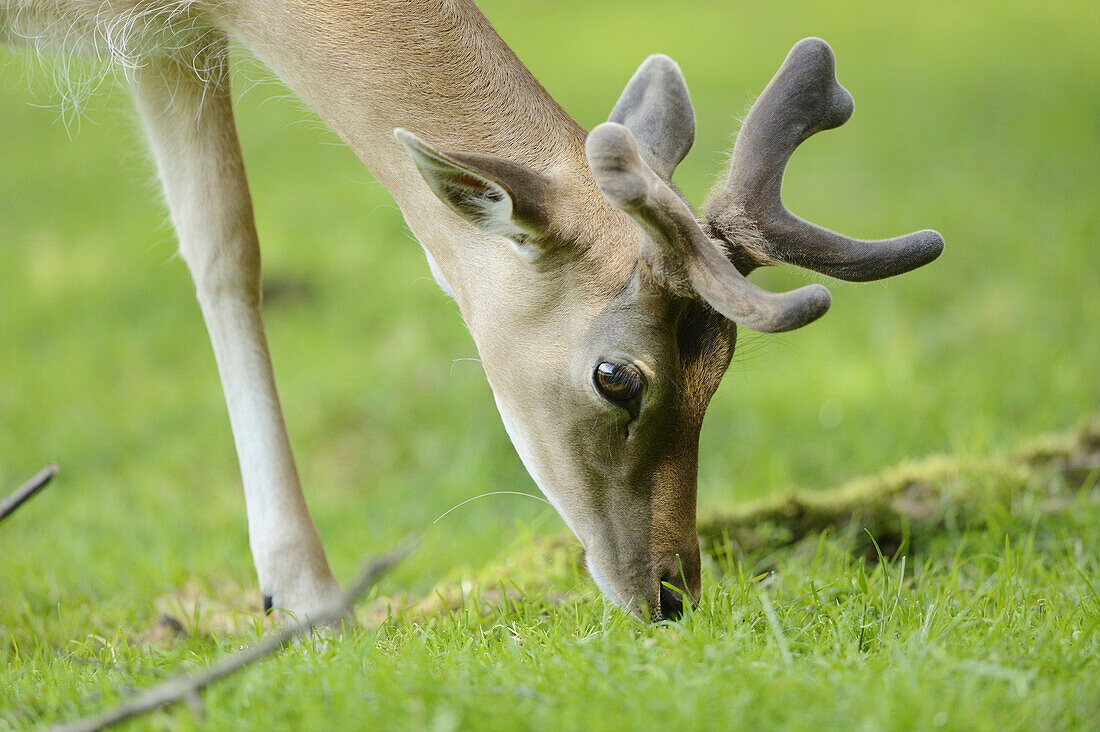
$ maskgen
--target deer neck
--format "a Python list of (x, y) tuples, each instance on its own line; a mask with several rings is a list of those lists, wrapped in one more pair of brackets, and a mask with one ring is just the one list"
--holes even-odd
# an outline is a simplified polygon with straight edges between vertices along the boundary
[[(224, 7), (221, 23), (284, 80), (352, 149), (396, 199), (410, 225), (463, 304), (467, 268), (456, 254), (466, 239), (483, 238), (433, 196), (392, 134), (397, 126), (411, 130), (441, 149), (497, 155), (543, 171), (586, 172), (583, 146), (586, 132), (550, 96), (469, 0), (427, 0), (412, 2), (351, 0), (337, 3), (296, 0), (274, 3), (261, 0), (246, 0)], [(474, 256), (473, 265), (485, 265)]]

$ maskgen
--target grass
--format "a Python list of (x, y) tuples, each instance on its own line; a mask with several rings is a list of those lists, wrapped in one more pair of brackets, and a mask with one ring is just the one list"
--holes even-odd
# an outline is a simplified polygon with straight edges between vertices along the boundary
[[(678, 59), (690, 83), (700, 129), (676, 181), (697, 204), (717, 174), (735, 121), (800, 36), (821, 35), (837, 50), (840, 78), (857, 99), (853, 121), (806, 144), (791, 163), (784, 199), (803, 216), (859, 236), (884, 236), (928, 226), (942, 230), (949, 248), (935, 265), (885, 284), (832, 286), (835, 306), (822, 322), (781, 337), (746, 334), (704, 426), (700, 473), (700, 513), (715, 520), (794, 486), (811, 494), (929, 453), (949, 454), (966, 489), (1038, 495), (993, 456), (1036, 434), (1067, 430), (1100, 409), (1099, 180), (1095, 143), (1100, 107), (1096, 16), (1089, 4), (967, 4), (694, 3), (689, 13), (658, 2), (548, 3), (529, 8), (495, 0), (481, 6), (553, 94), (587, 127), (602, 121), (639, 60), (658, 50)], [(1096, 490), (1062, 492), (1065, 510), (1046, 511), (1042, 500), (979, 502), (974, 522), (936, 524), (904, 553), (873, 564), (838, 531), (785, 546), (729, 542), (706, 569), (707, 594), (699, 610), (678, 624), (646, 629), (609, 608), (571, 561), (559, 520), (543, 503), (508, 495), (472, 501), (427, 530), (426, 545), (380, 588), (382, 601), (458, 592), (462, 605), (451, 613), (408, 610), (327, 650), (288, 652), (214, 689), (205, 697), (211, 726), (546, 727), (710, 726), (872, 728), (1086, 728), (1098, 718)], [(122, 691), (204, 663), (249, 637), (260, 600), (255, 591), (234, 454), (209, 347), (125, 95), (110, 86), (88, 100), (76, 131), (61, 124), (51, 81), (20, 56), (0, 50), (0, 490), (9, 490), (50, 460), (63, 467), (55, 483), (0, 529), (0, 728), (31, 726), (104, 706)], [(339, 579), (350, 579), (363, 552), (382, 551), (468, 498), (494, 490), (535, 491), (509, 446), (458, 312), (437, 289), (386, 192), (308, 113), (246, 61), (239, 77), (239, 119), (264, 248), (268, 327), (287, 418), (311, 505)], [(772, 289), (802, 283), (806, 274), (773, 269), (756, 280)], [(186, 708), (153, 717), (160, 726), (195, 726)], [(175, 637), (157, 625), (166, 611), (192, 632)], [(377, 598), (363, 613), (385, 614)]]
[[(474, 576), (483, 580), (523, 573), (522, 585), (474, 587), (458, 576), (417, 605), (378, 596), (360, 616), (362, 626), (327, 648), (295, 648), (206, 691), (204, 721), (214, 728), (358, 727), (367, 723), (416, 728), (645, 728), (662, 719), (693, 730), (730, 725), (757, 727), (1036, 729), (1087, 728), (1100, 712), (1094, 656), (1100, 651), (1100, 564), (1094, 548), (1100, 543), (1099, 422), (1057, 446), (985, 461), (983, 469), (942, 458), (884, 474), (807, 500), (873, 508), (875, 498), (895, 496), (900, 472), (947, 500), (955, 515), (950, 522), (914, 521), (909, 544), (884, 557), (872, 534), (873, 559), (852, 550), (853, 531), (804, 531), (798, 546), (742, 546), (736, 522), (719, 516), (704, 524), (704, 534), (724, 531), (727, 539), (712, 545), (706, 566), (706, 591), (698, 608), (678, 622), (646, 627), (591, 595), (568, 540), (527, 544), (502, 566), (488, 566)], [(12, 633), (7, 652), (15, 703), (0, 720), (17, 725), (48, 718), (69, 707), (96, 708), (121, 700), (120, 689), (143, 688), (168, 673), (201, 666), (254, 633), (239, 632), (228, 639), (209, 632), (211, 618), (185, 618), (190, 632), (137, 640), (123, 629), (109, 638), (92, 636), (63, 653)], [(743, 523), (752, 530), (775, 517), (774, 501), (738, 509)], [(184, 707), (155, 714), (152, 723), (190, 728), (199, 721)]]

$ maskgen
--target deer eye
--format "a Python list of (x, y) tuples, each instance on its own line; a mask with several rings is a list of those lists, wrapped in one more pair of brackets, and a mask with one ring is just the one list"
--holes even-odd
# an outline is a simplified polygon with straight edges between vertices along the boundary
[(638, 369), (630, 364), (609, 361), (599, 363), (594, 372), (594, 382), (601, 395), (608, 399), (621, 405), (627, 404), (637, 399), (643, 389), (644, 383), (642, 376)]

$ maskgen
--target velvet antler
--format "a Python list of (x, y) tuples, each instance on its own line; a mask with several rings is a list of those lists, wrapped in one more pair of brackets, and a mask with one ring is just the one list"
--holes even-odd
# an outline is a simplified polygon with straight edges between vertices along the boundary
[(781, 202), (781, 185), (785, 167), (796, 147), (815, 133), (840, 126), (853, 114), (853, 98), (836, 80), (834, 55), (829, 45), (819, 38), (806, 38), (793, 47), (782, 66), (751, 109), (736, 140), (726, 186), (706, 206), (706, 216), (713, 229), (735, 247), (739, 245), (737, 233), (746, 217), (762, 236), (749, 243), (748, 253), (756, 266), (784, 262), (850, 281), (870, 281), (900, 274), (933, 261), (943, 250), (943, 238), (936, 231), (926, 230), (887, 240), (856, 240), (822, 228), (791, 214)]
[(748, 281), (734, 266), (717, 244), (706, 235), (689, 207), (642, 158), (633, 133), (621, 124), (609, 122), (598, 126), (589, 134), (586, 144), (588, 162), (596, 182), (609, 202), (629, 215), (645, 233), (639, 251), (640, 258), (664, 284), (683, 294), (696, 294), (729, 319), (753, 329), (768, 332), (785, 331), (800, 327), (819, 317), (827, 310), (831, 301), (828, 291), (817, 283), (784, 293), (768, 292)]

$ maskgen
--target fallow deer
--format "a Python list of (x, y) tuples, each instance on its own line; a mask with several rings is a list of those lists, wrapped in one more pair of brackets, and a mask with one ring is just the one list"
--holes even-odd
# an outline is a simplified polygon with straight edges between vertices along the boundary
[(701, 593), (696, 501), (698, 438), (705, 410), (732, 357), (738, 325), (764, 332), (788, 331), (816, 320), (830, 305), (830, 293), (818, 283), (780, 294), (762, 290), (745, 278), (757, 266), (786, 263), (854, 282), (892, 277), (937, 258), (944, 240), (931, 230), (882, 241), (859, 241), (819, 228), (787, 212), (779, 196), (785, 166), (794, 149), (810, 135), (845, 123), (853, 110), (851, 95), (836, 81), (832, 49), (815, 37), (799, 42), (751, 109), (736, 140), (727, 179), (698, 215), (670, 179), (694, 139), (694, 118), (686, 84), (674, 61), (653, 55), (640, 66), (605, 122), (588, 133), (552, 99), (469, 0), (0, 0), (0, 39), (68, 53), (107, 55), (122, 66), (145, 126), (184, 258), (191, 270), (223, 385), (244, 485), (250, 542), (259, 583), (268, 603), (306, 618), (341, 598), (301, 491), (277, 396), (261, 315), (260, 252), (232, 109), (227, 48), (231, 38), (260, 58), (352, 148), (398, 203), (439, 284), (456, 302), (474, 340), (508, 434), (532, 477), (585, 547), (587, 567), (606, 596), (643, 618), (676, 618)]

